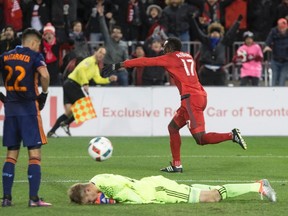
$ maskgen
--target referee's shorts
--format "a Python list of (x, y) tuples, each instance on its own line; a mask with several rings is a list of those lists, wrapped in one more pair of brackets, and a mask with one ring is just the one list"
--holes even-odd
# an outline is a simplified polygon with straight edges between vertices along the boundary
[(63, 103), (66, 104), (74, 104), (75, 102), (81, 98), (85, 97), (85, 95), (83, 91), (81, 86), (76, 82), (68, 78), (68, 79), (65, 80), (63, 84), (63, 92), (64, 90)]

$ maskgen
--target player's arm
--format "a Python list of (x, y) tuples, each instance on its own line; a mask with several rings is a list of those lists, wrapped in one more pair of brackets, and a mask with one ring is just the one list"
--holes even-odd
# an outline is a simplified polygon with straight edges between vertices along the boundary
[(97, 197), (94, 204), (116, 204), (116, 200), (115, 200), (111, 198), (107, 198), (104, 193), (100, 192), (97, 194)]
[(103, 77), (107, 77), (111, 75), (114, 72), (112, 71), (116, 71), (119, 69), (123, 67), (128, 68), (136, 67), (155, 66), (161, 66), (165, 67), (169, 65), (169, 62), (166, 55), (161, 55), (163, 56), (153, 57), (149, 57), (151, 58), (145, 57), (137, 58), (129, 60), (125, 60), (124, 62), (120, 62), (115, 64), (110, 64), (105, 66), (102, 71), (102, 75)]
[(48, 94), (48, 89), (50, 81), (50, 76), (48, 71), (46, 67), (39, 67), (38, 70), (39, 74), (41, 75), (40, 79), (42, 90), (42, 92), (45, 92), (43, 93), (47, 92)]
[(43, 109), (46, 102), (47, 97), (48, 93), (48, 89), (50, 81), (50, 78), (49, 73), (47, 69), (47, 67), (41, 66), (42, 67), (38, 67), (37, 71), (38, 71), (40, 75), (40, 79), (42, 90), (41, 94), (39, 96), (38, 94), (37, 100), (39, 104), (39, 109), (41, 110)]
[(166, 60), (167, 58), (166, 54), (161, 56), (155, 57), (145, 57), (137, 58), (129, 60), (124, 61), (121, 66), (127, 68), (137, 67), (154, 66), (161, 66), (165, 67), (168, 66), (169, 62), (169, 61)]

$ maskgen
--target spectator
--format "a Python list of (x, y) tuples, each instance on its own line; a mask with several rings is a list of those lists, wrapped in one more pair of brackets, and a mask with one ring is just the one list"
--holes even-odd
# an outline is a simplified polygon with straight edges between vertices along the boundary
[(51, 22), (54, 27), (55, 27), (56, 37), (60, 42), (64, 42), (65, 41), (69, 38), (70, 22), (71, 21), (69, 18), (69, 8), (70, 8), (69, 4), (69, 0), (52, 0), (48, 2), (51, 4)]
[(145, 17), (145, 9), (142, 0), (132, 0), (122, 1), (118, 0), (118, 11), (116, 19), (116, 24), (120, 26), (122, 30), (123, 34), (123, 38), (127, 41), (134, 41), (145, 40), (145, 35), (142, 31)]
[(92, 48), (96, 47), (98, 45), (95, 43), (98, 43), (103, 40), (102, 34), (100, 31), (99, 21), (98, 18), (99, 14), (97, 12), (97, 7), (96, 9), (97, 4), (102, 4), (104, 7), (104, 13), (106, 24), (108, 25), (108, 29), (110, 29), (110, 27), (109, 23), (112, 22), (114, 15), (115, 10), (116, 10), (113, 4), (110, 0), (92, 0), (88, 6), (87, 10), (90, 11), (91, 9), (91, 14), (88, 21), (86, 25), (86, 29), (85, 31), (87, 36), (92, 44)]
[(252, 86), (257, 86), (259, 85), (259, 81), (261, 77), (262, 71), (262, 63), (263, 55), (262, 50), (259, 44), (255, 43), (253, 37), (254, 36), (252, 32), (248, 31), (247, 31), (243, 33), (244, 44), (238, 48), (237, 53), (235, 57), (236, 62), (239, 62), (241, 65), (241, 69), (240, 78), (241, 76), (240, 86), (245, 86), (249, 84), (250, 81)]
[(50, 86), (60, 86), (61, 84), (60, 72), (59, 67), (59, 58), (60, 42), (56, 39), (55, 32), (55, 28), (51, 23), (47, 23), (44, 28), (43, 31), (42, 48), (42, 52), (45, 59), (50, 76)]
[[(134, 67), (136, 68), (132, 68), (131, 77), (132, 75), (132, 80), (131, 84), (134, 84), (136, 86), (142, 86), (142, 78), (144, 67)], [(145, 55), (144, 47), (143, 44), (139, 43), (135, 45), (135, 50), (132, 54), (131, 57), (134, 58), (144, 57)]]
[(5, 26), (8, 25), (12, 26), (16, 32), (18, 32), (22, 30), (23, 26), (22, 17), (23, 17), (22, 10), (20, 6), (20, 0), (2, 0), (0, 3), (2, 7), (4, 20)]
[(274, 25), (275, 15), (276, 10), (275, 10), (278, 4), (278, 2), (274, 0), (257, 0), (259, 1), (252, 0), (248, 0), (247, 7), (248, 5), (247, 12), (247, 17), (248, 29), (254, 33), (254, 40), (257, 41), (265, 41), (269, 32)]
[[(125, 42), (121, 40), (123, 36), (121, 28), (118, 26), (114, 26), (112, 29), (111, 35), (109, 35), (109, 32), (107, 26), (105, 22), (104, 14), (104, 10), (103, 6), (99, 4), (98, 6), (97, 4), (97, 10), (99, 14), (99, 21), (101, 33), (103, 34), (104, 41), (107, 51), (107, 53), (104, 58), (104, 64), (111, 64), (128, 59), (128, 48)], [(128, 77), (128, 71), (125, 69), (120, 69), (117, 73), (117, 78), (118, 76), (117, 82), (112, 82), (112, 85), (127, 86), (129, 82)]]
[(208, 35), (204, 34), (197, 24), (195, 18), (193, 19), (192, 24), (197, 31), (196, 32), (200, 41), (202, 44), (200, 52), (200, 61), (199, 78), (202, 85), (207, 85), (212, 86), (210, 85), (222, 86), (226, 84), (226, 71), (222, 68), (226, 62), (226, 47), (232, 44), (234, 38), (239, 26), (242, 19), (241, 14), (238, 19), (224, 36), (224, 27), (219, 23), (213, 23), (209, 25), (208, 30)]
[(149, 6), (146, 11), (146, 15), (144, 21), (146, 30), (145, 34), (147, 37), (147, 38), (151, 36), (153, 33), (155, 29), (155, 28), (159, 27), (161, 28), (159, 21), (162, 15), (162, 8), (161, 8), (157, 5), (153, 4)]
[(79, 21), (75, 21), (72, 25), (72, 30), (69, 34), (69, 37), (74, 46), (74, 51), (78, 57), (79, 56), (80, 56), (84, 58), (88, 57), (90, 54), (90, 53), (86, 38), (83, 31), (82, 27), (82, 23)]
[(29, 27), (31, 27), (37, 30), (42, 32), (43, 29), (45, 25), (49, 22), (50, 22), (50, 9), (48, 5), (46, 4), (45, 0), (32, 0), (32, 1), (21, 3), (22, 8), (23, 12), (23, 28), (25, 29)]
[(284, 18), (280, 18), (277, 23), (276, 27), (272, 28), (265, 42), (265, 46), (263, 50), (263, 54), (264, 53), (268, 51), (272, 51), (272, 59), (271, 63), (272, 73), (272, 86), (285, 86), (285, 82), (288, 74), (288, 48), (287, 50), (288, 44), (288, 33), (287, 20)]
[[(161, 0), (148, 0), (144, 1), (141, 2), (144, 2), (144, 6), (146, 10), (150, 5), (154, 4), (155, 5), (161, 6), (159, 7), (164, 8), (166, 6), (165, 1)], [(197, 1), (199, 0), (195, 0)]]
[(282, 2), (277, 6), (276, 11), (276, 21), (281, 18), (285, 18), (288, 19), (288, 0), (282, 0)]
[(3, 40), (0, 41), (0, 54), (2, 54), (4, 52), (14, 49), (16, 46), (21, 44), (21, 40), (18, 38), (14, 29), (12, 26), (6, 26), (4, 29), (4, 31), (3, 36), (4, 36)]
[[(205, 27), (203, 28), (207, 30), (207, 29), (209, 25), (216, 22), (221, 23), (221, 25), (225, 26), (225, 7), (226, 7), (231, 4), (234, 0), (207, 0), (204, 2), (203, 11), (200, 17), (199, 18), (199, 22)], [(234, 22), (235, 19), (234, 18), (232, 22)]]
[(183, 43), (182, 50), (186, 52), (189, 51), (187, 43), (188, 42), (190, 41), (190, 36), (189, 31), (191, 18), (193, 14), (195, 14), (197, 10), (196, 7), (194, 7), (186, 3), (184, 3), (184, 0), (166, 0), (166, 2), (167, 6), (163, 9), (162, 15), (160, 23), (164, 26), (165, 30), (166, 33), (168, 37), (176, 37), (180, 39)]
[(224, 21), (226, 30), (232, 27), (232, 26), (234, 22), (237, 18), (240, 13), (243, 17), (243, 19), (240, 24), (239, 28), (239, 32), (237, 35), (237, 39), (235, 40), (242, 40), (243, 33), (247, 30), (247, 0), (234, 0), (231, 4), (226, 6), (225, 9), (225, 19)]
[[(165, 68), (158, 66), (146, 66), (148, 67), (144, 67), (142, 77), (142, 85), (146, 86), (159, 85), (164, 85), (165, 81), (165, 76), (166, 72)], [(162, 45), (163, 41), (158, 39), (155, 39), (151, 38), (146, 41), (146, 50), (145, 48), (146, 57), (154, 57), (159, 56), (163, 54), (162, 49)], [(149, 41), (152, 41), (150, 45)]]

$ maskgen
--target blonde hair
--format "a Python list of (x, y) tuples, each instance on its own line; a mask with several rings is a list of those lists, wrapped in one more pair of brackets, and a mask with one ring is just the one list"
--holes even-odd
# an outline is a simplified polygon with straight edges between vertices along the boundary
[(73, 185), (68, 189), (68, 192), (67, 192), (71, 202), (73, 202), (79, 204), (83, 204), (83, 199), (85, 195), (85, 188), (87, 187), (88, 183), (77, 183)]
[(208, 26), (208, 32), (209, 36), (216, 28), (217, 30), (218, 32), (219, 30), (220, 35), (223, 36), (225, 31), (223, 26), (219, 23), (217, 22), (215, 22), (211, 24)]

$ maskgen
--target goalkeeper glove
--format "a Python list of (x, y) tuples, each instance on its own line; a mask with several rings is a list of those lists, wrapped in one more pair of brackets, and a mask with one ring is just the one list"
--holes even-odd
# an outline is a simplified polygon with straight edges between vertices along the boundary
[(122, 62), (119, 63), (106, 65), (102, 70), (102, 77), (109, 77), (113, 72), (114, 71), (120, 69), (122, 66)]
[(6, 97), (1, 91), (0, 93), (0, 99), (2, 102), (3, 103), (7, 102), (6, 101)]
[(42, 93), (38, 95), (36, 100), (37, 100), (39, 105), (39, 109), (42, 110), (44, 108), (46, 101), (48, 93), (49, 92), (46, 93), (42, 92)]
[(95, 202), (95, 204), (115, 204), (116, 202), (114, 199), (106, 198), (104, 194), (101, 192), (99, 192), (97, 198)]

